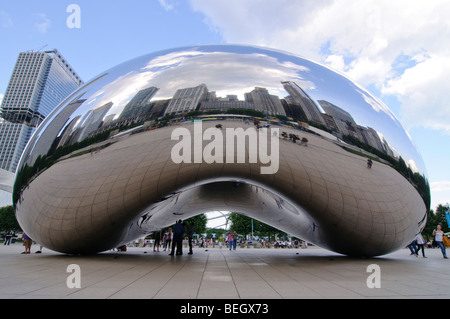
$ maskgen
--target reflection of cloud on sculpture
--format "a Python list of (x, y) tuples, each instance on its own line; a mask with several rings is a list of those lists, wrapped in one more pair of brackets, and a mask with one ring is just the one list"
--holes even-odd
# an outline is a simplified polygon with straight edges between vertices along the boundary
[(411, 170), (415, 173), (420, 173), (420, 170), (417, 165), (414, 161), (415, 160), (408, 160), (407, 164), (410, 169), (411, 167)]
[(368, 93), (363, 91), (357, 90), (357, 92), (361, 94), (365, 102), (370, 105), (373, 109), (374, 111), (378, 112), (382, 112), (389, 116), (393, 121), (394, 122), (398, 122), (398, 121), (392, 112), (383, 105), (380, 101), (375, 99), (372, 95), (370, 97)]
[(142, 88), (147, 87), (153, 75), (150, 73), (137, 73), (133, 71), (120, 77), (116, 80), (108, 84), (95, 94), (92, 99), (88, 100), (85, 104), (92, 108), (100, 107), (105, 104), (111, 102), (113, 103), (113, 107), (109, 113), (110, 114), (115, 114), (122, 110), (125, 104)]
[[(206, 83), (209, 89), (217, 92), (217, 96), (225, 96), (229, 94), (236, 94), (243, 100), (243, 93), (249, 92), (256, 86), (265, 87), (273, 94), (277, 95), (284, 91), (280, 83), (283, 80), (290, 79), (295, 80), (308, 89), (314, 88), (314, 83), (301, 78), (301, 72), (307, 72), (309, 68), (289, 62), (280, 62), (276, 58), (261, 54), (242, 54), (228, 53), (181, 51), (183, 52), (167, 54), (153, 59), (145, 66), (144, 70), (151, 70), (153, 75), (149, 85), (153, 85), (162, 82), (166, 84), (155, 97), (162, 99), (172, 97), (178, 87), (189, 87), (202, 83)], [(203, 69), (202, 65), (207, 65), (207, 69)], [(213, 76), (220, 73), (221, 77)]]

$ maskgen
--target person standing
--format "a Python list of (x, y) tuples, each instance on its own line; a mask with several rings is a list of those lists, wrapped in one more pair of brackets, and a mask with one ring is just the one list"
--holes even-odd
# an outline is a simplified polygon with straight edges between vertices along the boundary
[(436, 230), (433, 230), (433, 235), (435, 236), (435, 240), (437, 244), (440, 248), (444, 259), (448, 259), (447, 255), (446, 254), (446, 249), (443, 243), (443, 239), (444, 233), (442, 230), (442, 229), (441, 225), (438, 225)]
[(10, 245), (11, 240), (14, 234), (15, 233), (11, 230), (10, 230), (6, 233), (5, 238), (4, 246), (5, 245)]
[(166, 250), (167, 240), (167, 231), (165, 231), (163, 235), (163, 245), (164, 251)]
[(192, 222), (187, 225), (187, 231), (189, 247), (189, 253), (187, 254), (192, 255), (193, 253), (193, 246), (192, 242), (194, 233), (194, 226)]
[(165, 241), (164, 251), (166, 251), (167, 247), (170, 251), (171, 249), (171, 247), (173, 236), (172, 228), (169, 228), (165, 236), (166, 236)]
[(182, 255), (182, 242), (185, 229), (182, 223), (182, 220), (178, 220), (174, 227), (174, 231), (172, 247), (171, 253), (168, 255), (173, 256), (175, 252), (175, 247), (176, 249), (176, 255)]
[(156, 232), (155, 233), (155, 240), (153, 250), (154, 253), (156, 251), (159, 252), (160, 246), (161, 234), (161, 230), (160, 230)]
[(233, 234), (233, 250), (236, 250), (236, 248), (238, 236), (237, 232), (235, 231)]
[(224, 241), (223, 234), (221, 234), (218, 239), (219, 247), (219, 249), (222, 249), (223, 243)]
[(22, 236), (23, 242), (23, 244), (25, 248), (25, 251), (21, 254), (30, 254), (30, 252), (32, 244), (32, 239), (25, 233), (24, 232)]

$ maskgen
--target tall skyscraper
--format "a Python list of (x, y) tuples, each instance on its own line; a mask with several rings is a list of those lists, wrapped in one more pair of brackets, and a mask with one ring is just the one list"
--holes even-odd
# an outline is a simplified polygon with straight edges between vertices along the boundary
[(50, 114), (53, 109), (78, 87), (84, 83), (57, 50), (42, 52), (21, 52), (17, 60), (0, 108), (0, 168), (10, 171), (15, 172), (22, 153), (26, 145), (37, 126)]
[(270, 115), (275, 115), (277, 114), (284, 115), (286, 114), (283, 107), (281, 102), (277, 96), (269, 94), (268, 89), (260, 87), (255, 87), (255, 89), (249, 93), (245, 93), (245, 100), (248, 102), (253, 103), (254, 109)]
[(298, 85), (292, 81), (283, 81), (282, 84), (285, 89), (290, 95), (289, 99), (295, 101), (295, 104), (299, 104), (307, 118), (307, 120), (326, 126), (325, 120), (323, 119), (322, 114), (317, 106), (307, 93)]
[(180, 89), (176, 91), (167, 108), (164, 115), (172, 114), (177, 115), (188, 112), (197, 110), (197, 107), (199, 107), (201, 102), (207, 97), (208, 90), (205, 84), (201, 84), (195, 87)]
[(158, 92), (159, 88), (153, 87), (149, 87), (141, 90), (129, 101), (120, 115), (118, 119), (119, 121), (122, 120), (132, 118), (149, 112), (152, 106), (151, 102), (150, 102), (154, 95)]

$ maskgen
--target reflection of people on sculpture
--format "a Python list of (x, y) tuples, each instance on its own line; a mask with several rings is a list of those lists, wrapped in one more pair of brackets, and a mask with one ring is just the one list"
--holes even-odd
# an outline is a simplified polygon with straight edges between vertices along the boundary
[(371, 159), (369, 158), (367, 161), (367, 168), (371, 168), (373, 163)]
[(307, 146), (308, 140), (307, 138), (303, 137), (301, 140), (300, 145), (302, 145)]
[(122, 246), (116, 248), (117, 250), (117, 251), (121, 252), (125, 252), (127, 251), (127, 247), (126, 245), (122, 245)]

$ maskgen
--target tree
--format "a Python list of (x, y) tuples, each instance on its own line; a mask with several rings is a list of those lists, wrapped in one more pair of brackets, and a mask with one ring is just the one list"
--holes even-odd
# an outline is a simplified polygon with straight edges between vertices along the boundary
[(450, 229), (446, 219), (445, 212), (447, 209), (447, 207), (440, 204), (436, 209), (436, 213), (432, 210), (429, 211), (427, 217), (427, 223), (422, 233), (423, 237), (425, 238), (432, 239), (433, 237), (432, 233), (437, 227), (437, 225), (441, 225), (442, 229), (445, 233), (450, 231)]
[(16, 219), (14, 211), (13, 206), (6, 206), (0, 208), (0, 231), (16, 230), (20, 230), (21, 228), (18, 223)]
[(251, 218), (248, 217), (234, 212), (230, 214), (229, 219), (231, 221), (231, 225), (230, 230), (233, 231), (237, 232), (239, 234), (244, 235), (244, 236), (252, 233), (252, 225)]
[(270, 237), (277, 235), (285, 237), (287, 234), (273, 227), (259, 221), (243, 215), (238, 214), (234, 212), (230, 214), (231, 227), (230, 228), (231, 231), (235, 231), (239, 234), (244, 235), (248, 235), (252, 233), (252, 223), (253, 225), (253, 234), (256, 236), (263, 237), (268, 236), (270, 241)]
[(445, 233), (450, 231), (449, 225), (448, 225), (445, 213), (447, 209), (448, 208), (440, 204), (437, 208), (436, 211), (435, 216), (436, 214), (436, 222), (437, 222), (436, 226), (439, 225), (441, 225), (444, 232)]
[(285, 237), (287, 234), (269, 225), (262, 223), (258, 223), (260, 224), (258, 228), (258, 234), (263, 235), (261, 236), (266, 236), (269, 238), (269, 242), (271, 239), (273, 235), (273, 240), (275, 240), (275, 235), (277, 234), (280, 236)]
[(206, 232), (207, 218), (205, 214), (202, 214), (195, 216), (185, 221), (186, 224), (193, 223), (194, 231), (194, 233), (198, 234), (202, 234)]

